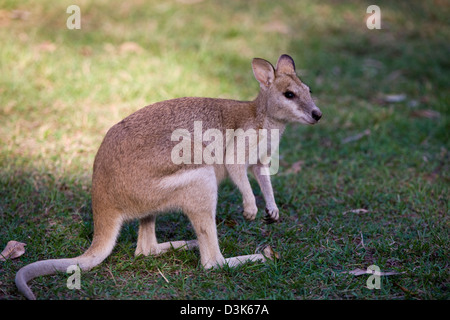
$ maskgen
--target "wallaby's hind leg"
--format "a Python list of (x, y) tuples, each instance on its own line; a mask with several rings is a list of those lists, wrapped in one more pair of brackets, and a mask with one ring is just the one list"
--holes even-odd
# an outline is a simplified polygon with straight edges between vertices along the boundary
[(194, 228), (197, 235), (201, 258), (201, 263), (205, 269), (219, 267), (226, 264), (232, 268), (240, 264), (251, 261), (266, 261), (265, 257), (261, 254), (257, 254), (233, 257), (225, 259), (220, 251), (217, 233), (217, 229), (215, 220), (217, 200), (217, 184), (214, 175), (209, 176), (205, 175), (203, 179), (190, 188), (189, 200), (184, 202), (183, 210), (189, 218)]
[(256, 254), (233, 257), (224, 259), (220, 251), (217, 235), (217, 230), (215, 220), (215, 202), (213, 210), (208, 210), (199, 204), (196, 211), (187, 210), (187, 213), (193, 225), (197, 235), (201, 258), (201, 262), (205, 269), (219, 267), (225, 264), (231, 267), (234, 267), (240, 264), (252, 261), (266, 261), (266, 258), (261, 254)]
[(202, 174), (196, 176), (196, 180), (191, 182), (189, 186), (180, 190), (180, 196), (179, 200), (182, 209), (189, 219), (195, 231), (197, 237), (202, 266), (207, 269), (217, 266), (223, 265), (225, 261), (220, 251), (217, 234), (216, 222), (215, 222), (218, 188), (214, 168), (202, 169)]
[(141, 254), (145, 256), (152, 255), (157, 255), (165, 252), (173, 248), (174, 249), (182, 248), (185, 249), (191, 249), (197, 246), (197, 240), (183, 241), (176, 241), (160, 243), (160, 245), (157, 241), (155, 231), (155, 224), (156, 216), (152, 215), (147, 217), (140, 220), (139, 230), (138, 235), (137, 247), (135, 253), (135, 257)]
[(162, 253), (172, 248), (183, 248), (190, 249), (198, 245), (200, 252), (202, 266), (206, 269), (217, 267), (227, 264), (231, 267), (250, 261), (265, 261), (265, 257), (260, 254), (241, 256), (224, 259), (219, 247), (216, 224), (215, 219), (216, 215), (217, 195), (217, 183), (215, 173), (213, 168), (202, 168), (190, 171), (188, 176), (181, 174), (166, 178), (160, 181), (160, 186), (166, 187), (170, 192), (170, 200), (166, 203), (167, 207), (177, 207), (182, 209), (189, 219), (195, 231), (197, 237), (197, 241), (175, 241), (158, 244), (155, 232), (155, 223), (156, 217), (151, 215), (141, 219), (137, 244), (135, 255), (141, 254), (146, 255), (152, 254), (153, 255)]
[(215, 220), (215, 203), (213, 209), (206, 210), (203, 205), (199, 203), (199, 207), (187, 208), (183, 209), (188, 216), (193, 226), (197, 236), (201, 259), (201, 263), (205, 269), (223, 265), (225, 261), (220, 251)]

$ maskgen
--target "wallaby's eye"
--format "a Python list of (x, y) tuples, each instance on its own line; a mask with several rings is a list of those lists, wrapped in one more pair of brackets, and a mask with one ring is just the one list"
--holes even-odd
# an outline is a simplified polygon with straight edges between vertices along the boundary
[(289, 99), (291, 99), (295, 97), (295, 94), (294, 93), (290, 91), (286, 91), (284, 94), (285, 97)]
[(312, 90), (310, 89), (309, 88), (309, 93), (312, 94)]

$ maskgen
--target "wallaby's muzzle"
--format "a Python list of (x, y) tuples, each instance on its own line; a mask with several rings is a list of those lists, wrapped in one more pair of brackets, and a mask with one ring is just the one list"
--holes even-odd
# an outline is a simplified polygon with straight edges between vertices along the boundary
[(319, 109), (315, 109), (313, 110), (311, 115), (313, 119), (317, 122), (321, 119), (322, 115), (322, 113)]

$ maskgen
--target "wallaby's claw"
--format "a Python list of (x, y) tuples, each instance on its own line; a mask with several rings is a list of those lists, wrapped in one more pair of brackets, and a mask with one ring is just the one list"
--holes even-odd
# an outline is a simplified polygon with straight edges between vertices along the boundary
[(271, 224), (277, 222), (279, 219), (279, 213), (278, 209), (270, 210), (267, 208), (265, 208), (265, 210), (266, 214), (264, 218), (263, 218), (265, 223), (267, 224)]

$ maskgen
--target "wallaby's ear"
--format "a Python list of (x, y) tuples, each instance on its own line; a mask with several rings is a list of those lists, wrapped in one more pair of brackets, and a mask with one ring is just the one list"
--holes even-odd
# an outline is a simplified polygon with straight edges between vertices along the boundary
[(288, 55), (284, 54), (279, 57), (276, 67), (276, 72), (278, 73), (282, 73), (289, 74), (296, 73), (295, 69), (295, 65), (294, 60)]
[(266, 88), (270, 86), (273, 82), (275, 78), (275, 70), (271, 63), (263, 59), (258, 58), (254, 58), (252, 62), (252, 66), (254, 75), (257, 80), (260, 84), (261, 89), (262, 88)]

